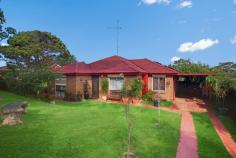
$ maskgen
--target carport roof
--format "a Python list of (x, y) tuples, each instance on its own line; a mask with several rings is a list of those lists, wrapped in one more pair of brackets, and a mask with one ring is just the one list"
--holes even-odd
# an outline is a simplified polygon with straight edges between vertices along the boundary
[(177, 76), (192, 76), (205, 77), (210, 76), (213, 74), (211, 73), (178, 73)]

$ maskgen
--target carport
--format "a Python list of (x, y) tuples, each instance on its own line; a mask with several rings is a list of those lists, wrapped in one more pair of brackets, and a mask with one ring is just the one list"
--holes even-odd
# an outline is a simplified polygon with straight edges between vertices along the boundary
[(176, 77), (176, 85), (175, 90), (176, 94), (175, 94), (177, 98), (197, 98), (208, 97), (208, 92), (206, 78), (212, 74), (206, 73), (178, 73)]
[(206, 112), (206, 103), (204, 98), (208, 98), (209, 96), (208, 86), (206, 80), (207, 77), (212, 74), (206, 73), (179, 73), (176, 75), (175, 82), (175, 96), (176, 96), (175, 100), (175, 104), (177, 108), (183, 111), (194, 112)]

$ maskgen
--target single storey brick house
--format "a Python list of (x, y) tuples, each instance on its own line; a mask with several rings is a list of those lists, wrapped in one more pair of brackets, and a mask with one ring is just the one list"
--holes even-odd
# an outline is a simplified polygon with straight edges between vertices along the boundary
[(86, 83), (88, 86), (88, 93), (90, 98), (98, 98), (102, 97), (101, 82), (103, 79), (107, 79), (108, 81), (109, 88), (107, 96), (111, 98), (115, 94), (120, 93), (123, 83), (129, 83), (129, 80), (135, 79), (139, 79), (143, 81), (142, 93), (145, 94), (149, 90), (159, 93), (162, 99), (169, 100), (175, 100), (175, 83), (174, 79), (177, 74), (178, 73), (174, 70), (157, 62), (146, 59), (141, 59), (131, 60), (118, 56), (113, 56), (104, 59), (87, 64), (83, 62), (67, 65), (59, 68), (59, 72), (65, 75), (65, 77), (55, 81), (55, 93), (56, 97), (64, 97), (66, 92), (75, 95), (84, 93), (84, 84)]

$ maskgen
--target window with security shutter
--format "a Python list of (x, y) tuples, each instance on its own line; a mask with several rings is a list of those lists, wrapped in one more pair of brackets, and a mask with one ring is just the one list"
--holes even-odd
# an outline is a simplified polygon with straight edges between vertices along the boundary
[(153, 77), (153, 91), (165, 91), (165, 77), (161, 76), (157, 76)]

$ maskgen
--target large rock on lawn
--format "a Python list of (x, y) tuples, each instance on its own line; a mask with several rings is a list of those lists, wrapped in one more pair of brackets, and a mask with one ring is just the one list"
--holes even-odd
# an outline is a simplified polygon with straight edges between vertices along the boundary
[(22, 123), (21, 118), (21, 117), (25, 112), (26, 114), (26, 109), (28, 105), (28, 103), (24, 101), (22, 102), (16, 102), (5, 105), (4, 107), (0, 109), (0, 113), (3, 118), (2, 126), (3, 125), (17, 125)]

